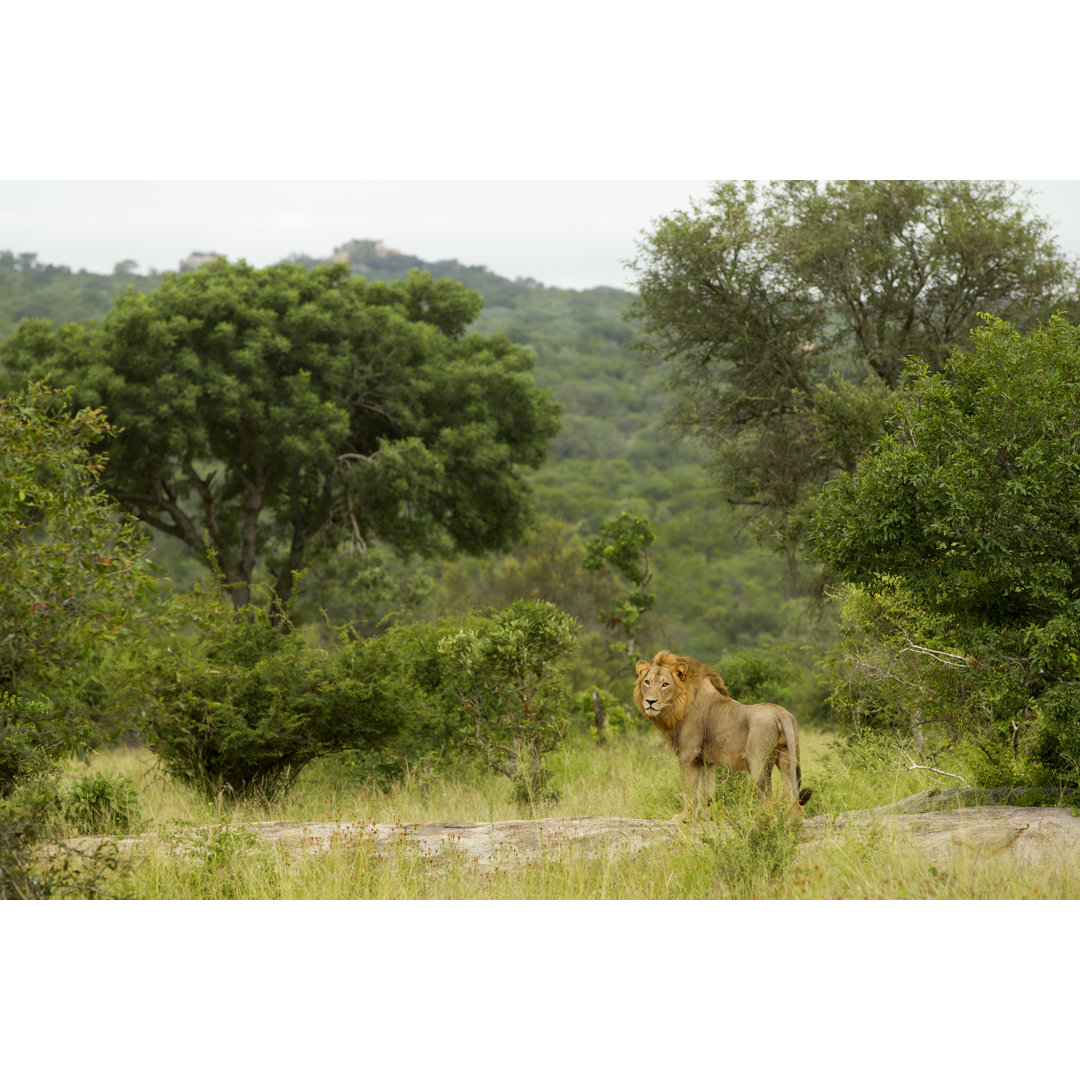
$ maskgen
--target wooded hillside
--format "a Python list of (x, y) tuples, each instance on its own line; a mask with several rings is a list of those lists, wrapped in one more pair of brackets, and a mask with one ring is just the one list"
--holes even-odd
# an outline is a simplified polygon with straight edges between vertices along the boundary
[[(563, 405), (562, 428), (551, 444), (547, 462), (531, 478), (537, 522), (531, 543), (507, 555), (437, 561), (401, 560), (375, 546), (364, 560), (311, 569), (301, 613), (316, 621), (322, 607), (335, 619), (354, 619), (371, 628), (387, 612), (406, 605), (427, 613), (485, 603), (504, 604), (519, 596), (547, 598), (566, 607), (599, 633), (603, 586), (581, 570), (583, 542), (606, 520), (626, 510), (649, 519), (657, 536), (651, 553), (657, 604), (642, 622), (637, 644), (642, 653), (667, 645), (713, 660), (733, 648), (796, 640), (801, 604), (791, 596), (782, 565), (754, 542), (708, 479), (691, 444), (674, 439), (661, 422), (668, 403), (661, 369), (645, 365), (625, 348), (633, 329), (624, 316), (631, 294), (614, 288), (573, 290), (550, 287), (530, 279), (509, 280), (481, 266), (466, 266), (454, 260), (432, 262), (386, 249), (377, 241), (361, 240), (342, 245), (354, 272), (370, 280), (402, 281), (412, 269), (459, 281), (483, 294), (485, 304), (473, 329), (480, 334), (502, 334), (535, 353), (534, 379)], [(21, 318), (46, 318), (56, 323), (102, 319), (115, 298), (128, 288), (144, 292), (161, 285), (162, 275), (139, 275), (126, 263), (108, 276), (41, 263), (35, 255), (0, 253), (0, 338), (9, 337)], [(205, 570), (174, 541), (155, 537), (155, 556), (178, 586), (186, 587)], [(329, 260), (294, 253), (282, 260), (309, 267)], [(613, 685), (625, 677), (617, 660), (605, 663)]]

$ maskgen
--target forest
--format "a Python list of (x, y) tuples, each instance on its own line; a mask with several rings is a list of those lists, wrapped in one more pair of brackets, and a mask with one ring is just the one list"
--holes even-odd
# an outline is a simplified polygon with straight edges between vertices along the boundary
[[(637, 244), (635, 291), (560, 289), (450, 261), (432, 263), (354, 238), (331, 260), (293, 252), (263, 269), (223, 258), (190, 272), (140, 274), (129, 260), (103, 276), (0, 250), (0, 551), (0, 893), (5, 897), (550, 896), (1076, 896), (1076, 873), (1018, 876), (990, 866), (935, 872), (916, 857), (851, 845), (811, 866), (799, 854), (798, 825), (761, 807), (735, 773), (722, 781), (710, 821), (668, 846), (599, 866), (573, 856), (526, 876), (460, 867), (448, 878), (404, 855), (376, 858), (362, 843), (310, 867), (256, 849), (243, 824), (267, 820), (478, 821), (591, 817), (667, 820), (681, 808), (677, 767), (631, 699), (635, 661), (666, 647), (714, 666), (737, 699), (779, 701), (798, 716), (817, 815), (840, 814), (917, 794), (951, 777), (973, 791), (1013, 791), (1021, 801), (1080, 806), (1080, 497), (1080, 269), (1014, 186), (990, 181), (800, 182), (716, 184), (709, 199), (653, 223)], [(135, 869), (106, 845), (71, 847), (79, 837), (174, 836), (194, 827), (210, 860), (152, 857)]]

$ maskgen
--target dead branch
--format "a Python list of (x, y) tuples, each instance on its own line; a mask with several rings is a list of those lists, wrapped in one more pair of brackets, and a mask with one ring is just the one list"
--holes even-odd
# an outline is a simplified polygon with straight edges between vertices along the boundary
[(914, 770), (923, 770), (932, 772), (959, 780), (966, 788), (972, 787), (962, 776), (932, 767), (916, 763), (912, 757), (900, 747), (894, 745), (892, 748), (896, 750), (909, 760), (910, 764), (904, 767), (909, 771)]
[(910, 651), (922, 655), (928, 656), (947, 666), (956, 667), (972, 667), (972, 662), (971, 658), (932, 649), (914, 644), (909, 638), (906, 647), (900, 650), (901, 653)]
[(923, 688), (878, 665), (873, 664), (864, 658), (856, 656), (853, 660), (853, 664), (864, 669), (869, 676), (896, 681), (901, 685), (918, 692), (922, 692)]

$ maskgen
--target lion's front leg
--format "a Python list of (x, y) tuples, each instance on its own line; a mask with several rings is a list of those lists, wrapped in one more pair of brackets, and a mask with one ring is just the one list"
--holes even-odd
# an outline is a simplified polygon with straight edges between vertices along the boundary
[(693, 758), (681, 758), (679, 762), (682, 782), (682, 790), (684, 805), (683, 819), (690, 819), (705, 809), (711, 796), (711, 781), (713, 777), (714, 769), (703, 766), (701, 756)]

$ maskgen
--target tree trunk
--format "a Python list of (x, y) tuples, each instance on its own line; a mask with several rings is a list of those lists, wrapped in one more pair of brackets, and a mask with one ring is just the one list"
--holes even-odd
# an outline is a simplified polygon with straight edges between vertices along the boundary
[(592, 692), (592, 698), (595, 717), (596, 729), (598, 737), (601, 741), (605, 738), (606, 717), (601, 707), (598, 690), (594, 689)]

